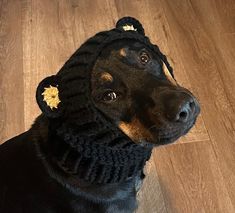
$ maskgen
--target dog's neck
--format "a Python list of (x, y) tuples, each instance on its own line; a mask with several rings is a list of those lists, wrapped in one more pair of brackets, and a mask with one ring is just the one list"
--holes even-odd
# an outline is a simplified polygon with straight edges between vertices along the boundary
[[(94, 178), (94, 181), (86, 180), (85, 178), (88, 172), (93, 176), (91, 169), (94, 169), (94, 167), (90, 167), (88, 160), (92, 161), (92, 159), (87, 158), (87, 160), (82, 159), (83, 162), (79, 165), (79, 169), (74, 169), (77, 163), (79, 157), (81, 153), (74, 152), (78, 150), (73, 150), (70, 144), (66, 143), (62, 138), (55, 135), (50, 135), (49, 131), (48, 133), (49, 125), (48, 121), (44, 116), (40, 116), (36, 121), (32, 128), (34, 134), (39, 134), (38, 141), (36, 144), (37, 152), (42, 156), (43, 162), (51, 176), (65, 186), (76, 193), (78, 189), (78, 194), (84, 189), (89, 191), (89, 186), (92, 191), (92, 196), (103, 191), (104, 196), (108, 195), (109, 187), (116, 188), (116, 192), (119, 191), (120, 184), (122, 185), (126, 185), (129, 187), (136, 187), (139, 183), (141, 179), (141, 174), (143, 174), (143, 168), (151, 153), (151, 148), (143, 155), (138, 154), (135, 156), (143, 157), (135, 162), (140, 165), (133, 167), (137, 171), (131, 170), (127, 173), (126, 171), (124, 175), (120, 172), (115, 170), (116, 168), (120, 170), (120, 168), (116, 167), (111, 168), (111, 170), (106, 170), (107, 165), (109, 166), (110, 162), (107, 164), (104, 164), (104, 173), (102, 174), (103, 168), (98, 165), (101, 170), (97, 175), (102, 175), (103, 179)], [(123, 170), (125, 171), (129, 168), (124, 164)], [(117, 176), (113, 176), (117, 179), (112, 179), (113, 174), (121, 174)], [(110, 182), (105, 181), (108, 175)], [(100, 183), (95, 181), (102, 180)], [(120, 161), (114, 161), (115, 164)], [(89, 146), (93, 146), (90, 143)], [(87, 152), (84, 149), (83, 152)], [(112, 191), (114, 194), (115, 190)], [(112, 158), (115, 156), (111, 156)]]

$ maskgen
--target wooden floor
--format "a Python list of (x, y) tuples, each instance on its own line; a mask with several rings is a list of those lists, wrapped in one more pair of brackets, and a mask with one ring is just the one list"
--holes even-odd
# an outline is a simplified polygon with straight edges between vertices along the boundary
[(176, 144), (156, 149), (151, 160), (146, 167), (147, 178), (139, 195), (140, 203), (138, 213), (235, 213), (235, 207), (235, 47), (235, 0), (229, 0), (88, 0), (0, 0), (0, 143), (11, 137), (28, 129), (39, 112), (35, 99), (35, 89), (40, 80), (49, 75), (54, 74), (81, 43), (90, 36), (99, 31), (112, 28), (119, 18), (126, 15), (138, 18), (144, 25), (146, 32), (154, 43), (157, 43), (170, 60), (175, 70), (175, 74), (178, 81), (193, 91), (200, 100), (202, 111), (195, 128), (185, 137)]

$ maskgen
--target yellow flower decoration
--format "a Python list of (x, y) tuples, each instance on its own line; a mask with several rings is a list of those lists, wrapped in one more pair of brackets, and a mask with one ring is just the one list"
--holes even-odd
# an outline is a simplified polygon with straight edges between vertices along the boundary
[(57, 108), (58, 104), (61, 102), (59, 98), (59, 91), (57, 87), (54, 87), (50, 85), (50, 87), (46, 88), (44, 88), (44, 92), (41, 94), (44, 96), (43, 101), (45, 101), (47, 105), (51, 108), (52, 111), (54, 109), (52, 108)]
[(136, 27), (135, 29), (133, 25), (126, 25), (124, 26), (123, 27), (124, 31), (137, 31)]

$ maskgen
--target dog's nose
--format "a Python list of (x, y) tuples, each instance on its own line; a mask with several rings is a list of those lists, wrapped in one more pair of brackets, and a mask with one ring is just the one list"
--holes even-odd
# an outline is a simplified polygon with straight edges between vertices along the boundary
[(185, 123), (191, 118), (195, 111), (196, 104), (194, 99), (190, 96), (187, 96), (189, 97), (183, 99), (182, 101), (183, 102), (179, 104), (178, 108), (179, 109), (174, 112), (176, 112), (174, 117), (174, 121), (178, 122)]
[(166, 91), (161, 94), (161, 96), (163, 104), (164, 113), (168, 121), (172, 122), (185, 123), (195, 118), (200, 110), (199, 104), (198, 103), (194, 96), (188, 93), (189, 92), (180, 91), (180, 92), (176, 90), (177, 91)]

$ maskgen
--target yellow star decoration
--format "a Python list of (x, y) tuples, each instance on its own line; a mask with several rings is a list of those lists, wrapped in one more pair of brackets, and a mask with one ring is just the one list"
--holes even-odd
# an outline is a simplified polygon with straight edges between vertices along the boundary
[(58, 95), (59, 93), (59, 91), (57, 87), (54, 87), (50, 85), (50, 87), (46, 88), (44, 88), (44, 92), (41, 94), (44, 96), (43, 101), (45, 101), (47, 105), (51, 108), (52, 111), (54, 109), (52, 108), (57, 108), (58, 104), (61, 102)]
[(133, 25), (126, 25), (124, 26), (123, 27), (124, 31), (137, 31), (136, 27), (135, 29)]

